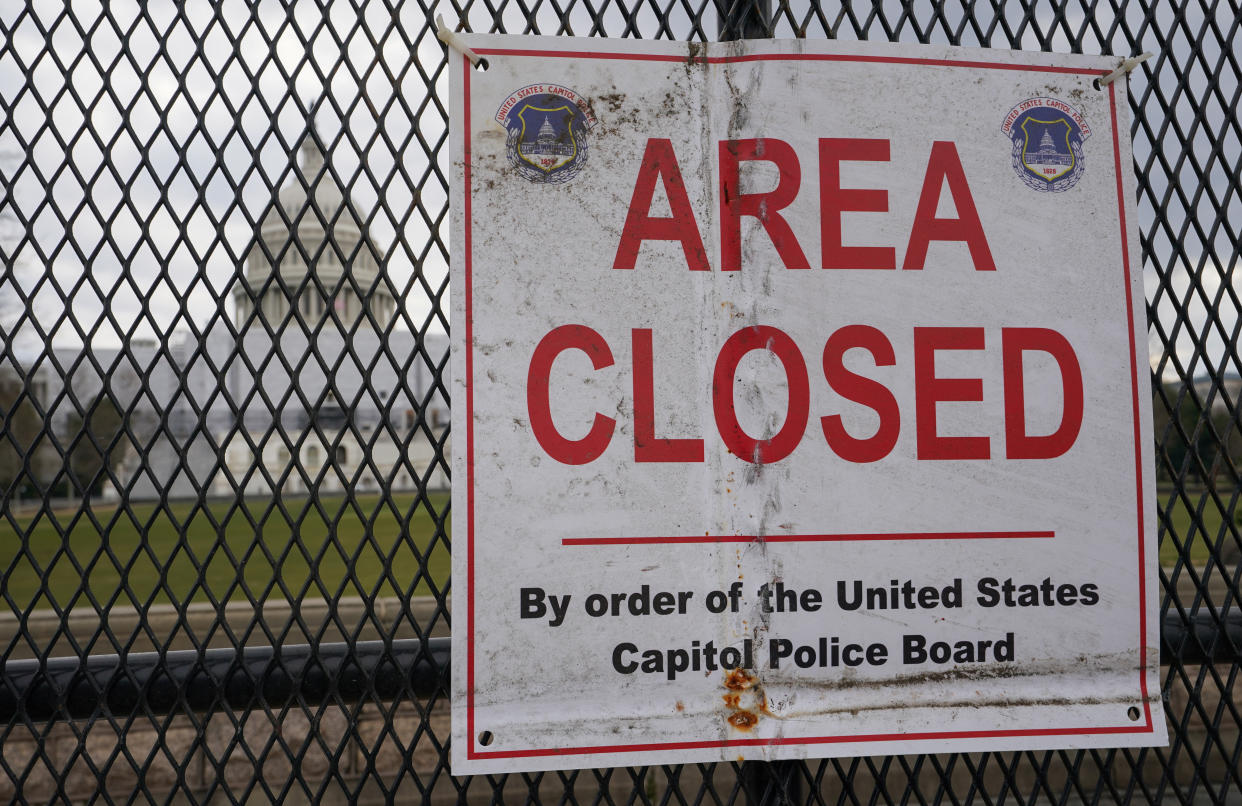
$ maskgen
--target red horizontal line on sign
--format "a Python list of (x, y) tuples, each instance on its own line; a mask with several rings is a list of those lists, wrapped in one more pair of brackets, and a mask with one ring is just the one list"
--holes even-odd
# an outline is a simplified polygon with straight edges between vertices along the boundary
[(738, 747), (781, 746), (803, 744), (824, 744), (971, 739), (1139, 734), (1152, 732), (1151, 726), (1132, 726), (960, 731), (870, 734), (815, 737), (783, 737), (744, 739), (706, 740), (618, 745), (546, 748), (506, 751), (490, 751), (468, 750), (468, 757), (475, 759), (523, 758), (560, 755), (596, 754)]
[(682, 544), (773, 542), (840, 542), (901, 540), (1042, 539), (1055, 538), (1055, 531), (976, 531), (806, 534), (742, 535), (712, 535), (562, 538), (562, 546), (602, 545)]
[[(749, 54), (745, 55), (694, 57), (689, 62), (700, 64), (728, 64), (759, 61), (808, 61), (847, 62), (996, 69), (1099, 76), (1105, 73), (1098, 69), (1027, 64), (1018, 64), (963, 60), (863, 55), (859, 54)], [(507, 49), (501, 48), (478, 48), (475, 52), (481, 55), (504, 55), (508, 56), (667, 62), (687, 62), (687, 57), (674, 54), (643, 54), (612, 52)]]

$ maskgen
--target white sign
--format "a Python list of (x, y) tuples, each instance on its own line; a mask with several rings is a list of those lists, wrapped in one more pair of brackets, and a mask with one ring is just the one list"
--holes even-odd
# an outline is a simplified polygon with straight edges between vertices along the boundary
[(1114, 63), (1101, 57), (794, 40), (714, 45), (465, 35), (490, 66), (483, 72), (452, 52), (453, 773), (470, 773), (739, 759), (1162, 744), (1149, 380), (1125, 83), (1092, 86)]

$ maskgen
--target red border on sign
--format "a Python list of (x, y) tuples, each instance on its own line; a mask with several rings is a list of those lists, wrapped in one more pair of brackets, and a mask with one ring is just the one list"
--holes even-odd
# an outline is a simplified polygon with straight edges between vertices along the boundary
[[(845, 736), (755, 738), (487, 751), (476, 750), (475, 711), (475, 671), (474, 478), (471, 192), (471, 61), (463, 54), (464, 156), (464, 300), (466, 344), (465, 377), (468, 503), (466, 544), (469, 597), (467, 622), (466, 717), (469, 744), (465, 756), (472, 760), (603, 754), (667, 750), (957, 739), (1135, 734), (1154, 732), (1147, 682), (1145, 539), (1145, 491), (1141, 447), (1140, 404), (1136, 339), (1133, 324), (1133, 300), (1130, 281), (1129, 239), (1126, 220), (1120, 137), (1117, 126), (1115, 83), (1108, 86), (1126, 306), (1126, 326), (1129, 337), (1137, 512), (1140, 655), (1138, 669), (1145, 721), (1142, 725), (1124, 726), (873, 734)], [(756, 54), (741, 56), (710, 56), (692, 60), (699, 63), (718, 64), (763, 61), (828, 61), (1024, 71), (1063, 74), (1103, 76), (1099, 70), (963, 60), (945, 60), (836, 54)], [(874, 540), (1051, 538), (1052, 532), (1028, 531), (1018, 532), (902, 533), (818, 535), (764, 535), (766, 542)], [(562, 50), (496, 49), (477, 49), (479, 55), (635, 61), (685, 62), (684, 56)], [(565, 538), (562, 546), (656, 543), (701, 543), (752, 542), (757, 536), (703, 536), (679, 537), (597, 538)]]
[(963, 540), (980, 539), (999, 540), (1022, 539), (1048, 539), (1056, 537), (1053, 531), (961, 531), (953, 532), (838, 533), (826, 534), (716, 535), (617, 537), (596, 537), (562, 538), (561, 543), (566, 546), (633, 545), (656, 544), (664, 545), (678, 544), (743, 543), (760, 542), (769, 543), (792, 542), (836, 542), (918, 540)]
[(470, 82), (472, 65), (468, 57), (463, 57), (464, 79), (464, 101), (463, 126), (467, 134), (464, 138), (463, 162), (464, 218), (464, 310), (467, 350), (465, 356), (465, 384), (467, 423), (467, 485), (470, 492), (467, 509), (467, 575), (471, 601), (468, 607), (467, 628), (468, 632), (467, 691), (467, 726), (472, 745), (476, 735), (474, 727), (474, 642), (475, 628), (473, 595), (476, 588), (474, 573), (474, 489), (473, 375), (472, 246), (471, 170), (472, 144), (469, 134), (471, 127)]

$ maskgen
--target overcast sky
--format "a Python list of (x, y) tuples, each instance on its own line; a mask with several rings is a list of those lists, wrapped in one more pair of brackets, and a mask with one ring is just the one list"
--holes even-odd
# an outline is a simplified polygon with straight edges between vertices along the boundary
[[(146, 336), (202, 326), (219, 310), (263, 210), (287, 177), (305, 121), (303, 105), (327, 96), (317, 121), (323, 137), (333, 142), (328, 160), (362, 211), (377, 211), (370, 234), (387, 260), (387, 275), (416, 327), (428, 314), (425, 291), (410, 281), (419, 262), (434, 290), (444, 282), (446, 259), (422, 213), (409, 211), (417, 195), (434, 223), (442, 216), (446, 193), (415, 133), (435, 150), (440, 170), (447, 169), (446, 121), (439, 100), (448, 96), (442, 51), (417, 4), (404, 3), (395, 19), (383, 2), (363, 3), (361, 15), (347, 2), (258, 2), (188, 3), (181, 9), (168, 0), (57, 3), (0, 3), (0, 244), (6, 261), (0, 279), (0, 321), (10, 328), (17, 291), (35, 295), (39, 321), (48, 324), (71, 312), (53, 336), (60, 344), (80, 343), (71, 319), (98, 344), (115, 345), (130, 331)], [(1155, 196), (1170, 203), (1171, 231), (1156, 227), (1152, 198), (1140, 197), (1139, 222), (1161, 264), (1171, 268), (1173, 294), (1159, 293), (1154, 263), (1144, 267), (1147, 291), (1164, 321), (1172, 321), (1175, 300), (1189, 300), (1194, 328), (1180, 333), (1176, 350), (1188, 361), (1197, 331), (1206, 336), (1211, 361), (1218, 364), (1238, 318), (1231, 299), (1219, 325), (1207, 322), (1205, 302), (1188, 293), (1190, 273), (1202, 273), (1208, 293), (1232, 289), (1239, 234), (1214, 223), (1217, 200), (1234, 222), (1242, 221), (1242, 198), (1225, 190), (1239, 167), (1238, 82), (1224, 58), (1236, 48), (1237, 24), (1225, 3), (1204, 37), (1192, 40), (1205, 21), (1201, 7), (1176, 18), (1169, 4), (1158, 4), (1147, 22), (1138, 3), (1130, 3), (1126, 21), (1099, 7), (1091, 19), (1075, 8), (1056, 26), (1046, 8), (1028, 19), (1021, 4), (1010, 4), (981, 30), (999, 45), (1019, 31), (1023, 48), (1068, 51), (1081, 31), (1084, 51), (1131, 50), (1117, 25), (1143, 32), (1137, 50), (1158, 50), (1159, 31), (1172, 31), (1172, 45), (1134, 76), (1132, 94), (1144, 98), (1152, 74), (1176, 114), (1165, 117), (1158, 97), (1150, 95), (1143, 113), (1156, 131), (1135, 137), (1136, 161), (1148, 166), (1154, 142), (1168, 162), (1147, 172)], [(800, 1), (779, 22), (777, 36), (824, 37), (826, 23), (842, 38), (857, 38), (853, 22), (832, 3), (824, 19)], [(914, 20), (935, 20), (930, 40), (947, 43), (949, 30), (962, 30), (964, 45), (980, 44), (980, 32), (951, 7), (935, 18), (931, 2), (914, 3)], [(635, 23), (644, 36), (693, 33), (686, 5), (674, 4), (670, 28), (664, 31), (649, 4), (636, 4)], [(629, 23), (616, 3), (607, 3), (600, 24), (608, 35), (621, 36)], [(580, 36), (598, 32), (583, 2), (569, 16), (569, 31)], [(521, 5), (509, 2), (500, 18), (511, 33), (528, 31)], [(470, 28), (487, 32), (497, 23), (482, 4), (473, 4)], [(542, 33), (559, 33), (554, 5), (544, 3), (536, 18)], [(1191, 98), (1207, 97), (1206, 128), (1192, 124)], [(1196, 191), (1196, 169), (1212, 175), (1217, 197)], [(28, 326), (11, 337), (37, 350), (43, 339)], [(47, 266), (58, 284), (73, 295), (67, 306), (43, 279)], [(1174, 62), (1193, 62), (1187, 88), (1179, 90)], [(709, 10), (702, 21), (702, 35), (715, 36), (716, 18)], [(899, 2), (881, 2), (889, 21), (901, 18)], [(920, 32), (907, 20), (897, 35), (914, 42)], [(1193, 143), (1193, 159), (1180, 155), (1183, 135)], [(868, 35), (885, 38), (883, 23), (872, 20)], [(447, 246), (447, 218), (433, 225)], [(87, 197), (101, 212), (75, 211)], [(1225, 133), (1216, 151), (1208, 132)], [(442, 13), (454, 24), (458, 15), (446, 4)]]

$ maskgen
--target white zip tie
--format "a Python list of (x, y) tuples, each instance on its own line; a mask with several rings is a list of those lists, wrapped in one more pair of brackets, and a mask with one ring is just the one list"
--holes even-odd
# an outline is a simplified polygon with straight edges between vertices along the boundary
[(436, 15), (436, 37), (449, 47), (460, 52), (468, 58), (473, 66), (477, 67), (483, 59), (467, 46), (464, 42), (453, 30), (446, 26), (442, 15)]
[(1097, 80), (1101, 87), (1107, 86), (1122, 76), (1130, 73), (1140, 64), (1153, 56), (1152, 52), (1145, 52), (1139, 56), (1123, 59), (1118, 68)]

